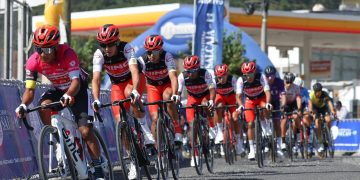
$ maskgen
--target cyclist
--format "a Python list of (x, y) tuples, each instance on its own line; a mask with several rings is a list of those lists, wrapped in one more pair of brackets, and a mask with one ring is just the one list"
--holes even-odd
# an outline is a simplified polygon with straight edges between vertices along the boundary
[[(262, 113), (262, 119), (269, 120), (269, 110), (272, 110), (270, 88), (266, 79), (265, 76), (260, 73), (256, 72), (256, 66), (255, 62), (252, 61), (248, 62), (243, 62), (241, 69), (243, 76), (238, 78), (237, 82), (236, 91), (236, 99), (239, 106), (236, 112), (242, 112), (246, 108), (254, 108), (257, 106), (264, 107), (268, 110)], [(248, 160), (255, 160), (254, 141), (254, 132), (253, 132), (255, 116), (255, 110), (246, 110), (245, 113), (245, 119), (248, 124), (248, 128), (247, 132), (249, 141), (250, 151), (248, 155)], [(269, 132), (269, 128), (268, 124), (263, 121), (261, 121), (262, 127), (267, 135)], [(241, 99), (243, 93), (245, 96), (245, 107)]]
[[(285, 90), (284, 88), (284, 84), (283, 80), (276, 76), (277, 71), (275, 67), (270, 65), (265, 68), (264, 73), (270, 87), (271, 97), (271, 103), (273, 107), (273, 109), (278, 110), (280, 109), (280, 101), (282, 94)], [(276, 130), (277, 142), (277, 154), (281, 157), (283, 157), (283, 153), (281, 149), (281, 146), (282, 142), (280, 125), (281, 113), (279, 112), (274, 112), (272, 117), (274, 125), (274, 129)]]
[[(193, 56), (186, 56), (183, 63), (185, 71), (181, 73), (178, 77), (178, 82), (179, 86), (178, 89), (178, 93), (180, 96), (184, 86), (186, 87), (188, 94), (187, 102), (187, 106), (190, 106), (194, 104), (198, 105), (203, 104), (207, 104), (209, 110), (213, 110), (216, 92), (215, 94), (215, 84), (212, 77), (210, 73), (205, 69), (200, 68), (200, 61), (197, 56), (193, 55)], [(210, 128), (209, 133), (209, 138), (214, 139), (216, 135), (215, 133), (214, 124), (212, 117), (210, 117), (210, 113), (205, 113), (207, 114)], [(190, 108), (186, 110), (186, 118), (191, 127), (194, 119), (195, 113), (194, 109)], [(194, 158), (192, 156), (190, 165), (193, 167), (195, 166)]]
[[(154, 139), (149, 128), (145, 123), (144, 113), (140, 112), (134, 104), (142, 102), (139, 100), (143, 92), (145, 83), (145, 78), (141, 71), (140, 65), (134, 55), (134, 51), (130, 44), (119, 39), (119, 30), (114, 24), (106, 24), (99, 28), (97, 35), (97, 40), (101, 49), (96, 50), (93, 57), (93, 69), (92, 90), (94, 98), (93, 106), (96, 104), (100, 105), (100, 92), (101, 72), (103, 68), (109, 76), (112, 84), (111, 89), (111, 101), (121, 100), (130, 97), (132, 97), (131, 105), (135, 115), (141, 125), (144, 135), (144, 144), (151, 150), (153, 157), (156, 153), (154, 146)], [(128, 176), (130, 180), (137, 177), (135, 165), (131, 162), (129, 170), (130, 169)], [(112, 111), (115, 117), (116, 122), (120, 121), (119, 106), (112, 106)], [(124, 106), (129, 111), (130, 104), (125, 102)]]
[[(147, 98), (148, 102), (153, 102), (163, 100), (167, 100), (171, 99), (179, 103), (180, 101), (180, 97), (177, 92), (178, 86), (177, 76), (176, 71), (176, 65), (173, 57), (170, 53), (163, 50), (163, 41), (162, 36), (158, 35), (151, 35), (146, 37), (144, 47), (147, 51), (139, 60), (143, 67), (142, 69), (144, 73), (146, 78)], [(178, 146), (182, 143), (182, 131), (178, 119), (178, 115), (175, 104), (169, 104), (167, 109), (172, 120), (173, 120), (175, 131), (175, 141)], [(149, 110), (152, 121), (152, 127), (151, 129), (153, 134), (156, 138), (156, 128), (158, 116), (158, 109), (157, 105), (150, 105)]]
[[(234, 76), (229, 74), (228, 70), (228, 66), (225, 64), (215, 66), (216, 84), (216, 93), (215, 106), (220, 107), (224, 105), (235, 105), (236, 103), (235, 93), (236, 83), (237, 78)], [(238, 155), (244, 154), (243, 141), (241, 135), (241, 128), (238, 118), (237, 114), (235, 111), (237, 107), (233, 107), (229, 109), (231, 116), (231, 126), (234, 127), (237, 142), (236, 147), (236, 151)], [(214, 118), (217, 123), (217, 132), (215, 140), (215, 144), (219, 144), (223, 139), (223, 135), (222, 131), (223, 127), (222, 121), (223, 113), (223, 109), (216, 109), (216, 112)]]
[[(309, 111), (312, 115), (315, 120), (315, 126), (316, 132), (318, 139), (322, 139), (319, 137), (321, 136), (318, 118), (316, 115), (321, 114), (323, 114), (326, 123), (330, 130), (331, 128), (331, 118), (328, 112), (329, 112), (329, 109), (333, 115), (336, 116), (336, 110), (335, 110), (333, 105), (331, 99), (328, 94), (322, 90), (322, 85), (319, 83), (315, 83), (313, 86), (313, 91), (310, 92), (309, 109)], [(321, 153), (325, 150), (324, 149), (323, 143), (320, 142), (320, 147), (318, 148), (318, 152)]]
[[(40, 73), (49, 79), (53, 86), (41, 96), (39, 103), (42, 104), (46, 104), (64, 99), (62, 103), (63, 107), (69, 106), (74, 115), (83, 139), (86, 143), (92, 160), (95, 165), (95, 174), (96, 179), (103, 179), (103, 174), (101, 166), (100, 153), (99, 145), (92, 130), (92, 126), (88, 123), (89, 117), (89, 110), (90, 105), (88, 103), (89, 98), (87, 90), (87, 74), (81, 70), (78, 58), (74, 50), (65, 44), (59, 44), (60, 34), (56, 26), (44, 25), (36, 29), (32, 42), (35, 47), (36, 52), (31, 55), (26, 64), (26, 89), (23, 96), (21, 105), (15, 110), (18, 118), (25, 116), (19, 111), (21, 106), (26, 110), (28, 105), (33, 101), (35, 93), (36, 81)], [(43, 124), (47, 125), (51, 125), (51, 110), (49, 109), (39, 111)], [(60, 145), (57, 145), (56, 152), (56, 157), (60, 158)]]
[[(301, 102), (300, 87), (293, 83), (295, 79), (295, 75), (294, 74), (289, 72), (285, 74), (284, 79), (285, 87), (285, 91), (283, 94), (281, 101), (281, 109), (286, 113), (293, 113), (292, 116), (294, 123), (291, 127), (292, 127), (294, 134), (295, 140), (296, 140), (298, 136), (300, 139), (300, 128), (302, 132), (301, 123), (302, 109)], [(286, 123), (287, 125), (286, 117), (284, 116), (281, 121), (281, 127), (282, 133), (281, 131), (282, 142), (281, 147), (283, 150), (286, 149), (285, 139), (286, 133)], [(293, 153), (297, 153), (298, 148), (298, 144), (296, 142), (293, 148)]]

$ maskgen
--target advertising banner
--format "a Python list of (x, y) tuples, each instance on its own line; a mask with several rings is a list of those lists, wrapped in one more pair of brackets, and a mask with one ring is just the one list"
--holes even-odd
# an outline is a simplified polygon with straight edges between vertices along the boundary
[(201, 63), (201, 67), (212, 70), (218, 64), (222, 63), (223, 36), (224, 20), (224, 0), (197, 0), (196, 3), (195, 28), (194, 48), (194, 54), (200, 57)]
[(335, 147), (336, 152), (337, 151), (350, 151), (354, 152), (359, 150), (360, 144), (360, 120), (341, 120), (338, 125), (337, 127), (335, 123), (334, 123), (331, 129), (333, 135)]

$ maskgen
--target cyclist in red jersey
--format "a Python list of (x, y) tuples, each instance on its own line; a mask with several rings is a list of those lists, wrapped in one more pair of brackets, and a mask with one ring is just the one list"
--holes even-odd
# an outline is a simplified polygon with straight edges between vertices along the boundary
[[(187, 102), (187, 106), (190, 106), (194, 104), (200, 105), (201, 104), (208, 104), (208, 110), (213, 110), (216, 92), (215, 94), (215, 84), (212, 77), (210, 73), (205, 69), (200, 68), (200, 59), (196, 56), (187, 56), (184, 60), (184, 67), (185, 71), (181, 73), (178, 77), (178, 85), (179, 83), (178, 93), (181, 94), (184, 86), (186, 87), (188, 94)], [(209, 134), (210, 139), (214, 139), (216, 135), (215, 132), (213, 119), (208, 111), (207, 113), (210, 127)], [(195, 113), (194, 109), (190, 108), (191, 109), (186, 109), (186, 118), (191, 127), (193, 122)], [(192, 156), (191, 162), (191, 166), (195, 166), (194, 160)]]
[[(45, 25), (36, 29), (32, 42), (35, 47), (36, 52), (31, 55), (26, 64), (26, 88), (23, 96), (21, 105), (15, 110), (19, 118), (25, 116), (19, 112), (20, 107), (27, 109), (27, 106), (33, 101), (35, 93), (36, 82), (39, 73), (48, 78), (51, 82), (53, 87), (44, 93), (41, 97), (39, 103), (46, 104), (57, 101), (64, 97), (63, 107), (69, 106), (74, 114), (80, 132), (88, 147), (90, 155), (96, 166), (95, 173), (96, 179), (103, 179), (103, 174), (101, 165), (99, 146), (92, 130), (92, 126), (88, 124), (89, 116), (89, 112), (91, 115), (91, 106), (88, 104), (89, 100), (87, 84), (87, 75), (81, 70), (76, 53), (67, 44), (59, 45), (60, 34), (56, 26)], [(48, 109), (39, 111), (42, 122), (46, 125), (51, 125), (51, 110)], [(60, 158), (60, 148), (57, 144), (56, 154), (57, 158)]]
[[(257, 106), (264, 107), (268, 110), (272, 110), (270, 88), (267, 81), (265, 76), (260, 73), (256, 72), (256, 66), (255, 62), (251, 61), (252, 62), (244, 62), (242, 65), (241, 70), (244, 76), (239, 78), (237, 81), (236, 99), (239, 107), (236, 111), (241, 112), (246, 108), (254, 108)], [(252, 110), (248, 110), (244, 112), (245, 114), (245, 119), (248, 124), (248, 130), (247, 134), (249, 139), (250, 151), (248, 155), (248, 159), (253, 160), (255, 159), (254, 143), (253, 138), (254, 140), (254, 132), (253, 132), (255, 116), (255, 112)], [(263, 121), (261, 122), (262, 128), (266, 134), (268, 133), (270, 128), (269, 128), (268, 124)], [(265, 111), (262, 115), (262, 119), (269, 119), (269, 112)], [(242, 97), (243, 93), (245, 96), (245, 108), (242, 101)]]
[[(169, 100), (171, 99), (178, 103), (180, 100), (178, 93), (177, 94), (178, 84), (176, 70), (176, 65), (173, 57), (170, 53), (163, 50), (163, 38), (159, 35), (151, 35), (146, 37), (144, 44), (144, 48), (147, 50), (146, 54), (139, 58), (139, 61), (142, 65), (142, 69), (144, 74), (146, 78), (147, 98), (148, 102), (153, 102), (163, 100)], [(167, 110), (173, 121), (175, 129), (175, 141), (177, 145), (181, 145), (182, 141), (181, 127), (178, 122), (178, 115), (175, 104), (168, 104)], [(151, 116), (152, 122), (152, 127), (151, 129), (154, 137), (156, 137), (156, 127), (158, 116), (158, 109), (157, 105), (149, 105), (149, 111)]]
[[(236, 90), (236, 82), (237, 78), (234, 76), (229, 74), (227, 64), (219, 65), (215, 66), (216, 84), (216, 93), (215, 106), (220, 107), (224, 105), (235, 105), (236, 103), (235, 88)], [(229, 109), (232, 117), (231, 117), (236, 137), (237, 142), (236, 149), (236, 153), (239, 155), (244, 152), (242, 136), (241, 135), (241, 127), (238, 120), (238, 113), (235, 112), (236, 108), (237, 107), (233, 107)], [(222, 121), (223, 113), (223, 109), (217, 109), (214, 117), (217, 124), (217, 132), (215, 140), (215, 144), (219, 144), (223, 139), (223, 135), (222, 131), (223, 127)]]
[[(144, 132), (145, 143), (155, 155), (154, 140), (149, 128), (145, 123), (144, 113), (140, 112), (135, 105), (136, 103), (141, 103), (140, 98), (145, 87), (145, 78), (141, 71), (141, 67), (138, 63), (134, 55), (134, 51), (130, 44), (119, 39), (119, 30), (114, 24), (106, 24), (99, 28), (97, 35), (97, 40), (101, 49), (96, 50), (93, 57), (93, 70), (92, 89), (94, 98), (93, 107), (95, 103), (99, 105), (102, 103), (99, 101), (100, 92), (101, 72), (103, 68), (109, 76), (112, 84), (111, 91), (111, 101), (121, 100), (129, 97), (133, 97), (131, 105), (135, 115), (141, 125)], [(119, 106), (112, 106), (112, 110), (115, 117), (116, 122), (120, 121)], [(128, 175), (130, 179), (137, 177), (134, 164), (132, 164)], [(125, 102), (124, 106), (129, 111), (130, 104)]]

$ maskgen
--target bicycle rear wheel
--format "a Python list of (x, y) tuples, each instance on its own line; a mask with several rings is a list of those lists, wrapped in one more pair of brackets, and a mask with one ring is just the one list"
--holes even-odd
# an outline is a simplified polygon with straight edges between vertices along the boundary
[(168, 145), (168, 138), (166, 134), (167, 133), (166, 130), (163, 125), (164, 121), (162, 118), (159, 118), (157, 122), (157, 127), (156, 132), (157, 130), (157, 140), (158, 160), (158, 169), (159, 173), (163, 179), (167, 179), (168, 178), (169, 170), (169, 160), (168, 155), (169, 157), (169, 149), (170, 147)]
[(229, 135), (229, 131), (226, 123), (224, 123), (224, 134), (223, 132), (224, 137), (223, 144), (222, 144), (225, 156), (225, 162), (230, 164), (230, 160), (229, 158), (230, 154), (230, 150), (228, 149), (230, 149), (229, 144), (230, 140), (228, 139), (230, 139)]
[(96, 138), (100, 146), (100, 150), (101, 154), (100, 153), (101, 161), (101, 167), (103, 171), (104, 175), (104, 179), (108, 179), (113, 180), (114, 178), (112, 165), (110, 156), (108, 150), (107, 146), (106, 145), (99, 132), (96, 128), (93, 128), (93, 131)]
[(271, 121), (271, 125), (272, 135), (270, 136), (271, 150), (271, 158), (272, 162), (276, 162), (276, 153), (277, 149), (276, 144), (276, 132), (274, 127), (274, 123), (272, 119)]
[(195, 118), (193, 122), (192, 131), (191, 129), (192, 143), (192, 156), (194, 160), (195, 168), (198, 175), (200, 175), (202, 174), (203, 166), (203, 160), (202, 156), (203, 152), (203, 141), (201, 132), (200, 127), (200, 120), (197, 118)]
[(169, 151), (168, 155), (169, 163), (172, 174), (172, 175), (175, 180), (179, 178), (179, 174), (180, 164), (179, 160), (180, 156), (180, 147), (176, 146), (175, 145), (174, 138), (175, 140), (174, 129), (172, 123), (169, 123), (169, 121), (166, 123), (168, 128), (166, 129), (168, 130), (167, 135)]
[(262, 148), (263, 143), (262, 136), (262, 131), (260, 123), (260, 119), (257, 118), (255, 121), (255, 133), (256, 149), (256, 158), (259, 169), (263, 167), (263, 159), (264, 157)]
[(308, 152), (309, 146), (309, 136), (307, 128), (305, 125), (302, 125), (303, 131), (303, 155), (305, 159), (309, 159), (309, 150)]
[(142, 178), (141, 177), (138, 159), (137, 153), (135, 147), (133, 140), (132, 134), (131, 130), (129, 133), (129, 129), (128, 124), (123, 121), (119, 121), (116, 125), (116, 138), (117, 148), (118, 154), (122, 169), (123, 175), (124, 180), (128, 180), (128, 175), (130, 172), (130, 168), (135, 168), (136, 172), (136, 177), (138, 180)]
[(51, 126), (45, 125), (42, 129), (40, 133), (40, 137), (38, 145), (38, 161), (39, 173), (40, 179), (46, 180), (50, 178), (60, 177), (66, 179), (75, 179), (77, 178), (74, 164), (71, 159), (70, 152), (64, 142), (64, 147), (66, 159), (62, 161), (62, 158), (56, 158), (56, 144), (59, 144), (59, 136), (56, 128)]
[(290, 119), (288, 123), (290, 124), (288, 130), (288, 146), (287, 151), (288, 149), (288, 155), (290, 160), (293, 161), (293, 144), (294, 146), (293, 141), (293, 133), (292, 124), (292, 120)]

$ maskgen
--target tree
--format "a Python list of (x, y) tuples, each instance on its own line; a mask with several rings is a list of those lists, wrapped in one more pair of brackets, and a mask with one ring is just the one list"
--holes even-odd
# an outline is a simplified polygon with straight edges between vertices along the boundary
[[(229, 35), (225, 35), (228, 33), (224, 32), (223, 39), (223, 47), (222, 62), (228, 65), (230, 73), (233, 74), (240, 76), (242, 75), (241, 70), (241, 66), (244, 61), (248, 62), (248, 60), (244, 55), (246, 51), (246, 47), (241, 43), (242, 38), (242, 34), (240, 30), (239, 31), (230, 33)], [(181, 55), (179, 56), (184, 58), (186, 55), (190, 55), (188, 53), (179, 54)], [(192, 48), (192, 42), (188, 42), (189, 48), (190, 51)]]

